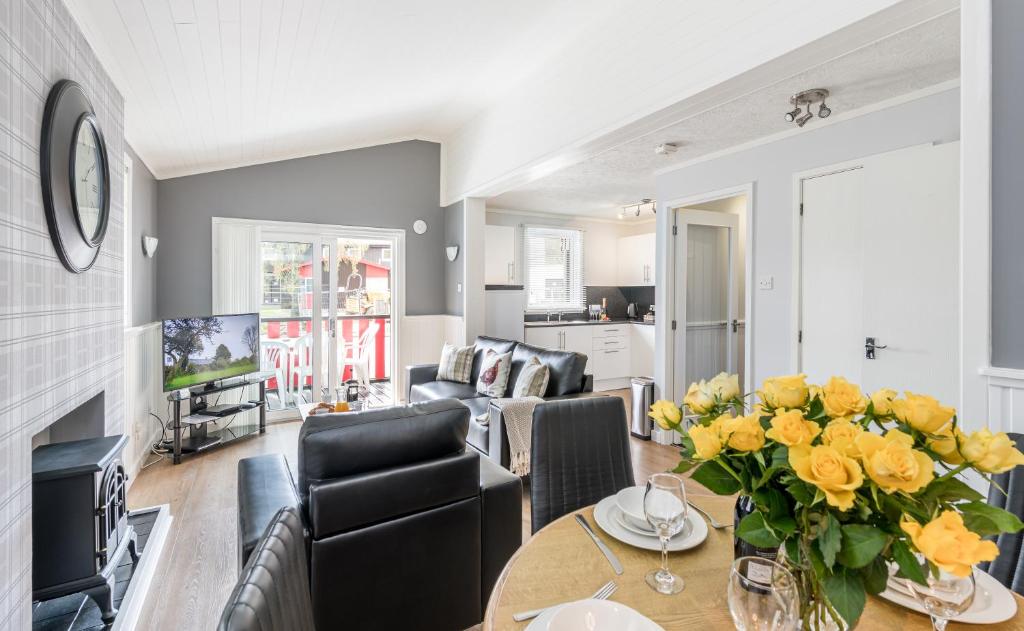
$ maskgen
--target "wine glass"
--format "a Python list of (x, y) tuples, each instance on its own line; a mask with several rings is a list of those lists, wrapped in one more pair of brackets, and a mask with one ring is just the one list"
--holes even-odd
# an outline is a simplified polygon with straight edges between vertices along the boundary
[(728, 588), (728, 606), (736, 628), (740, 631), (793, 631), (799, 627), (800, 619), (799, 593), (796, 581), (790, 572), (781, 564), (764, 558), (747, 556), (736, 559), (732, 566)]
[(905, 581), (914, 597), (931, 617), (932, 624), (934, 631), (944, 631), (950, 619), (966, 611), (973, 602), (976, 586), (973, 572), (965, 578), (940, 570), (937, 575), (930, 573), (927, 564), (924, 568), (926, 575), (926, 586), (910, 580)]
[(650, 571), (645, 577), (646, 583), (661, 594), (675, 594), (681, 592), (685, 585), (683, 579), (672, 573), (668, 568), (667, 544), (670, 538), (682, 530), (686, 522), (687, 506), (685, 490), (681, 479), (675, 475), (661, 473), (650, 476), (644, 498), (644, 507), (645, 517), (661, 540), (662, 561), (660, 569)]

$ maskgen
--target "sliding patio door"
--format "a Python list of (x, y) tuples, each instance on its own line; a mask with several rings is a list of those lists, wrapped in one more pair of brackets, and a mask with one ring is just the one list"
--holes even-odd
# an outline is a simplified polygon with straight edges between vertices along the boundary
[(320, 402), (325, 396), (333, 400), (343, 397), (346, 381), (356, 380), (368, 405), (387, 405), (393, 402), (391, 378), (395, 353), (392, 318), (395, 277), (393, 268), (398, 236), (379, 236), (361, 230), (326, 227), (316, 232), (276, 223), (260, 230), (260, 300), (262, 361), (264, 369), (276, 373), (269, 384), (270, 410), (292, 415), (299, 404)]

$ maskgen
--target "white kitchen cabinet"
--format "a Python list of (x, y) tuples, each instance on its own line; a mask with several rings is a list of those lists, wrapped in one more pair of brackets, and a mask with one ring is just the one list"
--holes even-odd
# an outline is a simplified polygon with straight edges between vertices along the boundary
[(485, 285), (508, 285), (517, 284), (518, 272), (516, 268), (516, 240), (515, 227), (495, 225), (485, 225)]
[(566, 350), (583, 354), (589, 357), (592, 344), (592, 330), (596, 327), (588, 325), (577, 325), (575, 326), (561, 327), (564, 329), (562, 350)]
[(621, 286), (655, 286), (655, 259), (656, 237), (655, 233), (647, 233), (618, 238), (618, 255), (617, 284)]
[(545, 327), (536, 327), (526, 328), (525, 339), (527, 344), (544, 348), (555, 349), (561, 349), (562, 339), (563, 327)]
[(655, 351), (655, 327), (651, 325), (637, 324), (631, 324), (631, 360), (632, 368), (630, 376), (641, 377), (653, 377), (654, 373)]

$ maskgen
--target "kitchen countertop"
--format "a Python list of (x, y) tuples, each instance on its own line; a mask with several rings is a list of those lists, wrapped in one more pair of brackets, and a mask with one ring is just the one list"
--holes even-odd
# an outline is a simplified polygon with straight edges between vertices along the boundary
[(528, 321), (524, 323), (524, 328), (538, 328), (564, 326), (593, 326), (623, 324), (633, 324), (653, 326), (655, 321), (650, 321), (623, 319), (612, 319), (610, 320), (571, 320), (559, 321), (555, 320), (551, 321)]

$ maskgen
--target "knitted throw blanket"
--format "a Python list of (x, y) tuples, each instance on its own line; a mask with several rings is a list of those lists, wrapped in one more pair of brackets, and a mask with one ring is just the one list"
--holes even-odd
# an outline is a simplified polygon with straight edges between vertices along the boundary
[[(508, 439), (510, 454), (510, 468), (511, 472), (521, 477), (530, 474), (530, 453), (534, 407), (544, 399), (537, 397), (515, 398), (497, 398), (492, 401), (502, 413)], [(487, 413), (480, 415), (486, 418), (485, 425), (489, 419)]]

